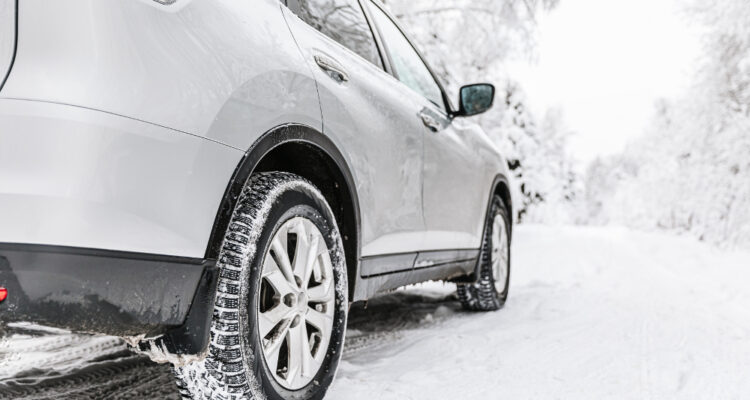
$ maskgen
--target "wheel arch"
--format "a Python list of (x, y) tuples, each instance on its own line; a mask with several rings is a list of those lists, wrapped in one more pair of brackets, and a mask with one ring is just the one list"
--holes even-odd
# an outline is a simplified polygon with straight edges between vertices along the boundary
[[(498, 173), (493, 180), (491, 185), (491, 189), (489, 193), (484, 220), (484, 225), (481, 238), (485, 237), (488, 226), (488, 218), (494, 197), (498, 196), (501, 198), (511, 220), (508, 227), (510, 232), (509, 241), (512, 237), (513, 225), (513, 219), (512, 202), (509, 182), (506, 176), (502, 173)], [(481, 260), (481, 255), (480, 253), (474, 272), (468, 276), (455, 279), (452, 281), (459, 283), (473, 283), (477, 282), (480, 276)]]
[(511, 221), (509, 228), (512, 238), (513, 222), (513, 205), (511, 196), (510, 187), (507, 177), (502, 174), (498, 174), (493, 181), (493, 186), (487, 210), (488, 214), (493, 196), (497, 195), (501, 198)]
[(353, 177), (344, 156), (330, 139), (312, 127), (296, 124), (287, 124), (271, 129), (256, 140), (239, 163), (227, 187), (215, 219), (205, 255), (206, 259), (218, 259), (221, 244), (239, 196), (249, 177), (255, 172), (278, 171), (290, 172), (309, 180), (320, 190), (333, 211), (343, 243), (349, 280), (349, 292), (352, 297), (359, 266), (360, 244), (360, 215), (359, 202)]

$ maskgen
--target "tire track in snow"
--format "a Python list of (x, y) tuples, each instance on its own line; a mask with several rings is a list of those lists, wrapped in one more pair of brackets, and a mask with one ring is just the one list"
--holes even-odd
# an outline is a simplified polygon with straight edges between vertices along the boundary
[[(22, 325), (11, 329), (0, 345), (0, 395), (0, 399), (36, 399), (59, 398), (79, 399), (122, 398), (145, 398), (178, 399), (179, 395), (174, 385), (170, 366), (151, 363), (146, 357), (132, 353), (120, 339), (112, 337), (74, 334), (56, 330), (39, 329), (32, 325)], [(413, 290), (396, 292), (375, 298), (366, 304), (355, 304), (350, 311), (344, 358), (362, 352), (370, 352), (385, 349), (408, 336), (407, 331), (418, 328), (426, 328), (453, 314), (460, 306), (454, 296), (419, 295)]]

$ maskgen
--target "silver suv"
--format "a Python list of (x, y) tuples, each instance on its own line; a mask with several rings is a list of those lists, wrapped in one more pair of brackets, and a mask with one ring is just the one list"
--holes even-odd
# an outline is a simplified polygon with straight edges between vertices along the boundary
[(0, 0), (0, 321), (22, 321), (124, 337), (156, 361), (174, 363), (180, 392), (191, 398), (319, 399), (325, 396), (341, 355), (349, 304), (401, 286), (429, 280), (457, 281), (459, 299), (470, 310), (498, 310), (507, 297), (512, 210), (505, 161), (482, 130), (467, 118), (491, 108), (495, 89), (489, 84), (464, 85), (455, 108), (435, 75), (392, 17), (377, 1), (365, 0), (23, 0)]

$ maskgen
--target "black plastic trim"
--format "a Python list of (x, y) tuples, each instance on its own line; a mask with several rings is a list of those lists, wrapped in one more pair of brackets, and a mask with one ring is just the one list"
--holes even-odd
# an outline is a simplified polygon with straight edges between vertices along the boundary
[(372, 16), (369, 7), (366, 3), (369, 0), (357, 0), (362, 10), (366, 20), (380, 56), (384, 72), (385, 72), (395, 77), (393, 73), (392, 62), (390, 56), (387, 51), (384, 43)]
[(408, 270), (377, 275), (366, 277), (357, 277), (358, 281), (355, 290), (353, 301), (359, 301), (366, 300), (378, 293), (394, 289), (411, 284), (414, 284), (431, 280), (451, 280), (460, 278), (472, 274), (477, 263), (477, 257), (465, 260), (458, 259), (453, 261), (421, 268), (413, 268)]
[(210, 338), (210, 326), (215, 300), (215, 293), (217, 288), (219, 273), (216, 263), (212, 263), (205, 268), (184, 324), (177, 328), (170, 330), (157, 339), (157, 343), (165, 347), (170, 353), (184, 355), (195, 355), (204, 352), (207, 348)]
[(2, 81), (0, 81), (0, 91), (1, 91), (9, 77), (15, 63), (17, 53), (18, 49), (19, 36), (19, 0), (15, 0), (15, 25), (14, 42), (13, 53), (11, 57), (11, 61), (7, 71)]
[(462, 262), (475, 259), (478, 257), (479, 251), (478, 249), (455, 249), (453, 250), (440, 250), (424, 252), (420, 252), (414, 264), (414, 269), (429, 268), (451, 263)]
[(0, 243), (0, 285), (8, 289), (8, 298), (0, 304), (0, 318), (3, 322), (26, 321), (78, 331), (102, 333), (121, 336), (144, 334), (157, 335), (184, 323), (204, 270), (215, 264), (213, 260), (95, 249), (34, 244)]
[(360, 273), (362, 278), (369, 278), (377, 276), (412, 270), (427, 268), (431, 268), (453, 263), (458, 263), (476, 259), (479, 253), (479, 249), (448, 249), (446, 250), (435, 250), (414, 252), (392, 253), (382, 255), (363, 257), (360, 261)]
[(380, 292), (411, 284), (428, 280), (445, 279), (456, 279), (472, 275), (478, 260), (479, 249), (449, 249), (417, 252), (398, 253), (366, 257), (362, 259), (361, 271), (362, 275), (356, 277), (355, 293), (351, 301), (358, 301), (365, 300)]

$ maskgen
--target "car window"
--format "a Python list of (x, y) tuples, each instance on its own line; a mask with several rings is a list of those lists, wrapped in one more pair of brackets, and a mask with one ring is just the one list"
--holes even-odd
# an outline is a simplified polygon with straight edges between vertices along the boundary
[(287, 6), (309, 25), (376, 65), (382, 68), (382, 62), (372, 32), (361, 7), (357, 0), (287, 0)]
[(371, 4), (372, 15), (385, 43), (389, 54), (393, 70), (400, 81), (444, 110), (444, 103), (441, 90), (429, 70), (413, 47), (400, 30), (393, 22), (378, 6)]

